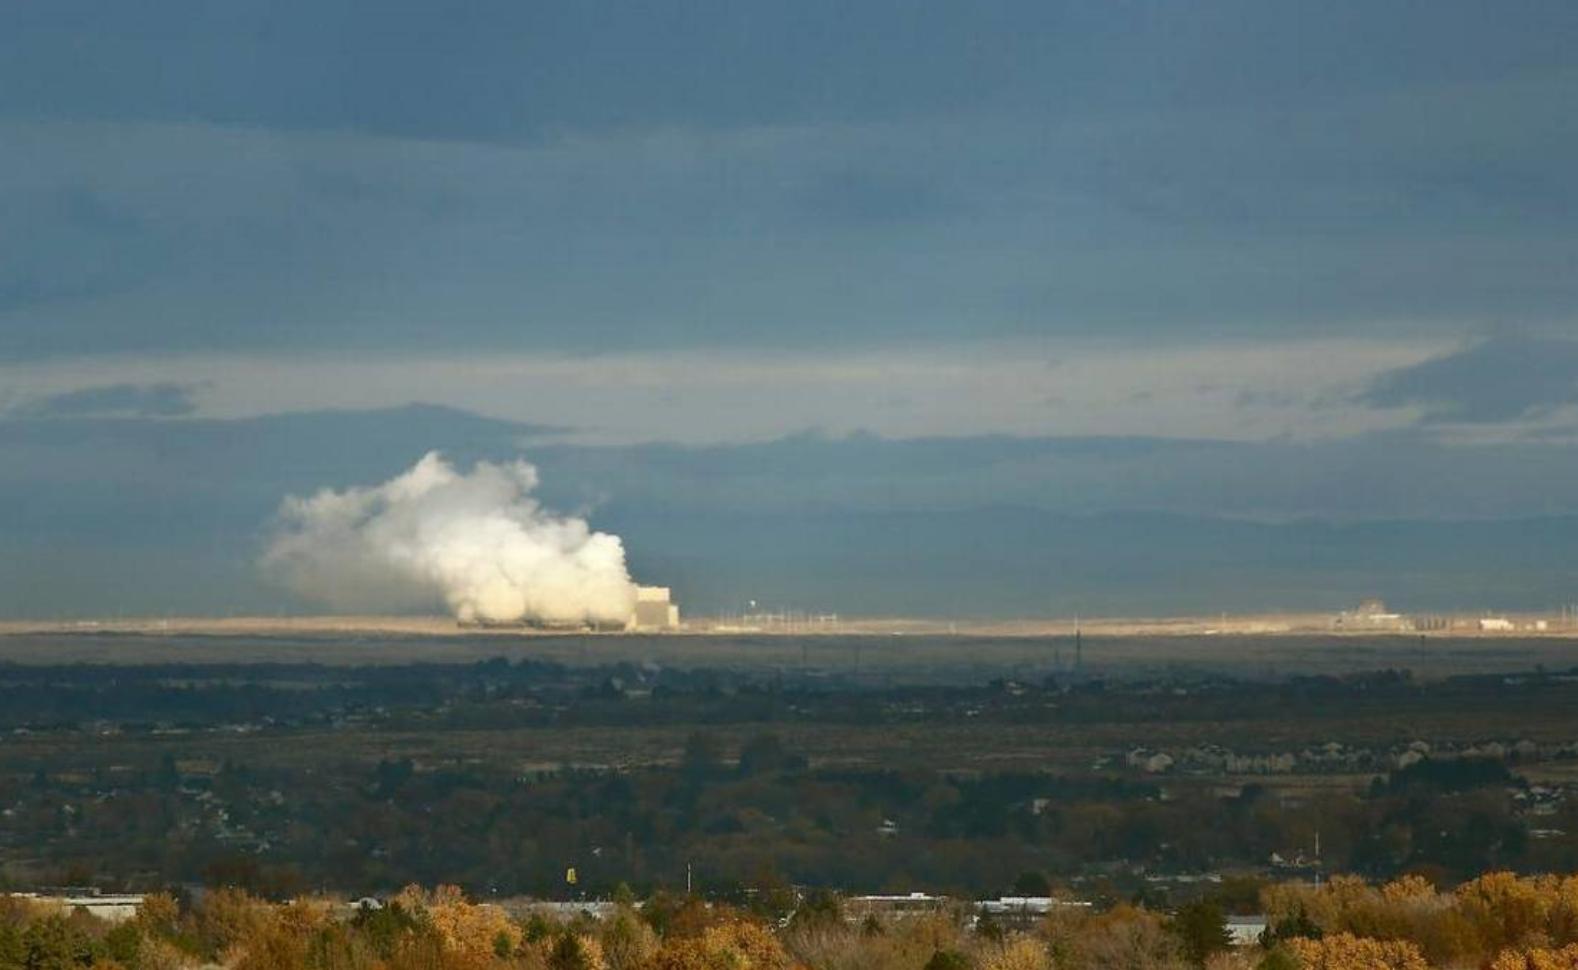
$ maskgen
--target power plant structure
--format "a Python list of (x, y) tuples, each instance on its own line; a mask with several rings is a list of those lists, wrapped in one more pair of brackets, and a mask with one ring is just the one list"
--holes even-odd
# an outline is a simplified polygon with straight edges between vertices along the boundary
[(548, 620), (527, 618), (511, 620), (461, 619), (457, 623), (464, 628), (524, 628), (550, 631), (625, 632), (659, 632), (679, 629), (680, 623), (679, 606), (673, 602), (671, 589), (667, 587), (637, 585), (634, 610), (623, 623), (589, 621), (584, 619)]
[(636, 607), (626, 629), (633, 632), (645, 632), (677, 629), (679, 625), (679, 608), (672, 600), (670, 587), (648, 586), (636, 586)]

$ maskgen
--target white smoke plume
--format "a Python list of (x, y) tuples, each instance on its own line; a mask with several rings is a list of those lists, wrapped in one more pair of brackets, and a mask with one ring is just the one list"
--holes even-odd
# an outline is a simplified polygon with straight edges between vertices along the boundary
[(627, 570), (622, 542), (617, 536), (592, 531), (586, 520), (545, 510), (532, 495), (539, 481), (535, 467), (523, 461), (504, 464), (479, 462), (465, 475), (434, 451), (400, 475), (378, 486), (322, 490), (310, 497), (287, 497), (280, 508), (279, 527), (263, 555), (264, 570), (298, 593), (336, 609), (381, 611), (430, 607), (440, 601), (461, 621), (623, 624), (633, 612), (636, 592)]

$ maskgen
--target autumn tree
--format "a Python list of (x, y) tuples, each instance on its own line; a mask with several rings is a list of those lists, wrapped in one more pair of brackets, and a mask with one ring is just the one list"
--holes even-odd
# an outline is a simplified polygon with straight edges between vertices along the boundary
[(1556, 949), (1539, 947), (1521, 950), (1503, 950), (1489, 965), (1487, 970), (1578, 970), (1578, 944), (1570, 944), (1562, 948)]
[(921, 970), (971, 970), (971, 965), (967, 955), (957, 950), (937, 950), (926, 963)]
[(547, 961), (548, 970), (608, 970), (601, 946), (594, 938), (575, 933), (567, 930), (559, 936), (548, 956)]
[(430, 893), (424, 893), (419, 887), (411, 886), (402, 891), (396, 901), (402, 908), (430, 927), (447, 949), (460, 952), (472, 957), (506, 956), (515, 952), (522, 942), (523, 930), (496, 905), (470, 903), (458, 887), (442, 885)]
[(1051, 958), (1044, 943), (1032, 937), (1020, 935), (1006, 941), (987, 955), (981, 966), (981, 970), (1054, 970)]
[(642, 920), (631, 906), (621, 905), (601, 927), (600, 938), (605, 960), (610, 970), (636, 970), (644, 965), (655, 953), (659, 945), (657, 934)]
[(1104, 970), (1181, 970), (1189, 965), (1176, 936), (1168, 932), (1162, 919), (1147, 910), (1120, 905), (1109, 912), (1087, 920), (1082, 924), (1071, 955), (1076, 958), (1068, 965), (1100, 967)]
[(275, 908), (240, 889), (222, 888), (208, 892), (196, 914), (198, 931), (209, 954), (220, 957), (235, 948), (242, 947), (264, 935), (276, 918)]
[(1411, 942), (1399, 940), (1379, 940), (1338, 933), (1317, 940), (1294, 938), (1287, 945), (1297, 958), (1303, 970), (1428, 970), (1428, 964), (1417, 946)]

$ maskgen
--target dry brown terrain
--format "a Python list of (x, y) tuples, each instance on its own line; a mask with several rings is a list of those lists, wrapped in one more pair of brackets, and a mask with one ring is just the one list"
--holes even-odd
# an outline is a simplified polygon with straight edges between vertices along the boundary
[[(1079, 632), (1088, 637), (1181, 636), (1260, 637), (1324, 635), (1371, 638), (1389, 631), (1337, 628), (1330, 613), (1282, 613), (1274, 614), (1164, 617), (1039, 618), (947, 620), (907, 617), (839, 617), (828, 619), (697, 618), (688, 620), (679, 634), (707, 636), (759, 636), (937, 635), (997, 637), (1067, 637)], [(106, 618), (63, 620), (0, 620), (0, 637), (30, 634), (126, 634), (192, 636), (333, 637), (361, 636), (514, 638), (544, 636), (583, 635), (587, 632), (515, 626), (464, 626), (448, 616), (383, 616), (319, 615), (305, 616)], [(1510, 631), (1481, 631), (1477, 616), (1450, 616), (1442, 629), (1396, 632), (1399, 637), (1508, 639), (1510, 633), (1519, 638), (1578, 638), (1578, 620), (1543, 614), (1502, 614), (1515, 628)], [(620, 631), (598, 635), (623, 636)]]
[[(301, 617), (22, 623), (0, 624), (0, 663), (286, 663), (351, 664), (468, 663), (496, 657), (543, 660), (579, 666), (625, 663), (751, 671), (806, 671), (879, 683), (981, 683), (997, 677), (1031, 679), (1072, 670), (1075, 660), (1073, 624), (1048, 621), (955, 624), (910, 620), (865, 620), (817, 627), (743, 631), (722, 623), (662, 634), (600, 634), (507, 628), (461, 628), (452, 619), (435, 617)], [(1500, 673), (1578, 668), (1578, 637), (1570, 630), (1489, 634), (1456, 630), (1406, 634), (1344, 633), (1302, 625), (1289, 616), (1222, 620), (1082, 621), (1082, 673), (1130, 678), (1196, 672), (1255, 679), (1399, 668), (1426, 679), (1460, 673)]]

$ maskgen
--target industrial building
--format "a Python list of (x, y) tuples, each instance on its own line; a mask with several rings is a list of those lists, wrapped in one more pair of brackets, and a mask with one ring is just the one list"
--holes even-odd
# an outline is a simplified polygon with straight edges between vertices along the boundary
[(653, 631), (678, 629), (680, 623), (678, 606), (672, 600), (670, 587), (638, 586), (635, 609), (627, 628), (632, 631)]
[(1399, 632), (1414, 629), (1410, 619), (1402, 614), (1390, 611), (1382, 600), (1372, 598), (1362, 601), (1356, 610), (1339, 613), (1332, 622), (1333, 629), (1349, 631), (1378, 632)]

